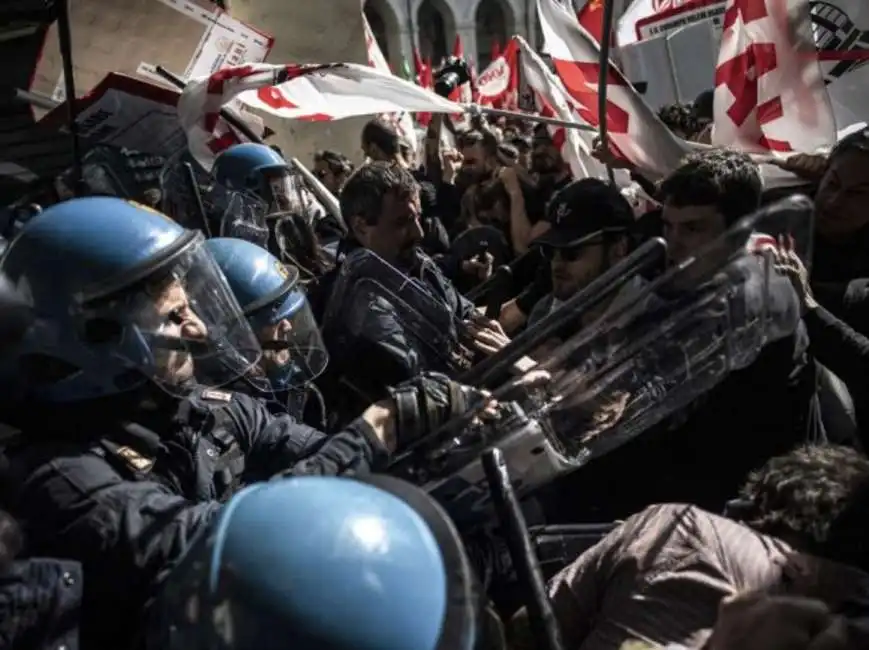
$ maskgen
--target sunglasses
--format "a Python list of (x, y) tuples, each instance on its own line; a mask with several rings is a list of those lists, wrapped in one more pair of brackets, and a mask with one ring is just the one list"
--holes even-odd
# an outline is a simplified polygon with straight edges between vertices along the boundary
[(551, 246), (540, 246), (540, 253), (543, 257), (551, 262), (557, 255), (566, 262), (574, 262), (581, 257), (586, 248), (603, 243), (603, 241), (597, 241), (593, 242), (584, 242), (580, 245), (567, 248)]
[(605, 239), (601, 237), (589, 241), (583, 242), (575, 246), (567, 247), (557, 247), (549, 245), (542, 245), (540, 248), (541, 253), (546, 260), (551, 261), (555, 258), (556, 254), (563, 260), (567, 262), (572, 262), (576, 261), (581, 257), (586, 249), (593, 246), (602, 245)]

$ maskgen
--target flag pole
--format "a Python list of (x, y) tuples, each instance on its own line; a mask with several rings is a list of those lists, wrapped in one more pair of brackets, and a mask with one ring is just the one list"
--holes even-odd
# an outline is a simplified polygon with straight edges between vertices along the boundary
[(588, 125), (535, 114), (526, 113), (518, 111), (510, 111), (471, 104), (466, 107), (467, 112), (471, 114), (480, 113), (491, 116), (513, 118), (536, 122), (567, 128), (590, 131), (596, 131), (595, 127)]
[(78, 109), (76, 103), (76, 90), (75, 85), (69, 5), (69, 0), (61, 0), (58, 4), (58, 13), (57, 18), (59, 45), (64, 81), (65, 102), (67, 107), (67, 118), (71, 150), (73, 161), (73, 191), (76, 196), (83, 196), (84, 190), (82, 155), (78, 121)]
[[(598, 95), (599, 135), (602, 147), (609, 148), (607, 126), (607, 92), (609, 72), (609, 59), (613, 28), (615, 0), (603, 0), (604, 10), (602, 22), (602, 40), (600, 45)], [(608, 163), (606, 167), (610, 183), (615, 183), (613, 168)]]

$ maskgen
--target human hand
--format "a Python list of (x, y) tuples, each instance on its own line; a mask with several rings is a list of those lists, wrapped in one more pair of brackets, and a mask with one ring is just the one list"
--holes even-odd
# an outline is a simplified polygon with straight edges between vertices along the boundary
[(803, 179), (812, 182), (816, 182), (820, 180), (826, 170), (827, 164), (827, 157), (822, 154), (811, 154), (799, 153), (784, 159), (774, 159), (770, 161), (770, 164), (790, 172)]
[(512, 341), (505, 333), (503, 329), (497, 321), (486, 318), (482, 315), (478, 315), (465, 323), (470, 338), (470, 342), (476, 349), (485, 354), (490, 356), (502, 349)]
[(845, 650), (849, 648), (847, 627), (844, 617), (834, 615), (822, 601), (798, 597), (774, 596), (762, 593), (751, 593), (725, 599), (720, 605), (718, 619), (712, 633), (702, 650)]
[(794, 239), (790, 236), (779, 236), (778, 245), (772, 252), (774, 268), (777, 272), (789, 278), (800, 302), (801, 308), (805, 311), (817, 308), (818, 304), (814, 298), (810, 287), (809, 274), (804, 264), (795, 251)]
[(475, 277), (481, 282), (486, 280), (492, 275), (494, 258), (490, 253), (486, 252), (476, 256), (468, 260), (463, 260), (461, 264), (462, 271), (467, 274)]

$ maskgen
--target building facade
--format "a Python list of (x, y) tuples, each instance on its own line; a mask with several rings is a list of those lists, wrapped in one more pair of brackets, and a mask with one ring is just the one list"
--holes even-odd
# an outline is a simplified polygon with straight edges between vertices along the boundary
[(493, 44), (504, 45), (513, 34), (519, 34), (536, 46), (540, 39), (537, 25), (535, 0), (366, 0), (364, 7), (366, 16), (385, 56), (396, 71), (401, 69), (402, 61), (406, 60), (412, 64), (414, 47), (418, 50), (423, 59), (431, 60), (435, 65), (445, 56), (451, 54), (456, 35), (460, 36), (466, 56), (474, 62), (479, 71), (489, 63)]

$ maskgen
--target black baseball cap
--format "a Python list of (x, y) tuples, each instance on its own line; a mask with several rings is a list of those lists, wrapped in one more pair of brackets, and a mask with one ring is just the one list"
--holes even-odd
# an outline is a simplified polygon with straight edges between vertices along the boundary
[(634, 215), (630, 204), (617, 187), (597, 179), (586, 178), (572, 182), (556, 193), (547, 205), (546, 219), (551, 225), (550, 229), (532, 242), (533, 245), (546, 246), (556, 248), (570, 248), (581, 245), (601, 235), (625, 233), (634, 225)]

